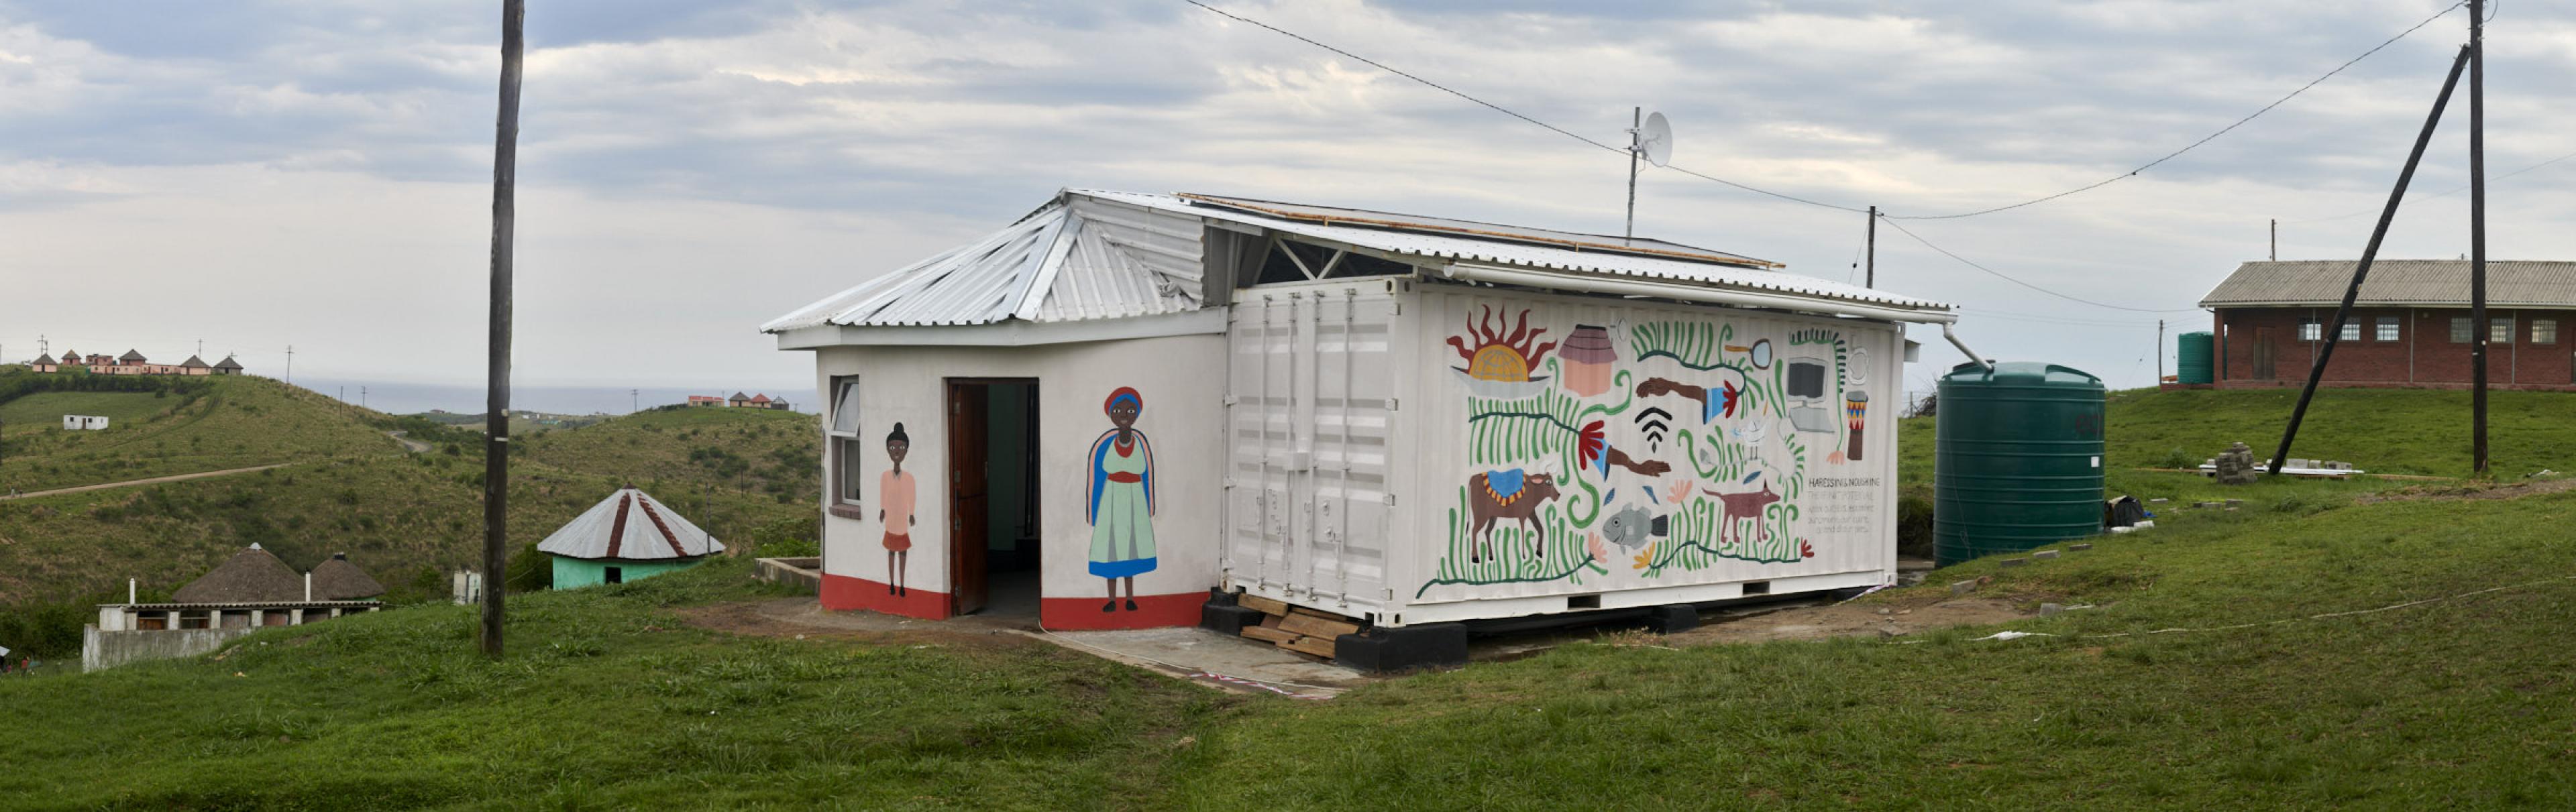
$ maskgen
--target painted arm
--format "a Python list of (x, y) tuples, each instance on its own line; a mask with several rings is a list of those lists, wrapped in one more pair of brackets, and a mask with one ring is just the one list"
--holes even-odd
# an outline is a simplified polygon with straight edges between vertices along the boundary
[(1636, 394), (1643, 397), (1673, 394), (1705, 404), (1708, 396), (1707, 388), (1683, 383), (1657, 377), (1651, 377), (1637, 385)]
[(1609, 464), (1621, 467), (1643, 476), (1652, 477), (1659, 477), (1673, 469), (1669, 464), (1659, 460), (1649, 460), (1639, 461), (1632, 458), (1623, 451), (1615, 447), (1610, 447), (1607, 451)]

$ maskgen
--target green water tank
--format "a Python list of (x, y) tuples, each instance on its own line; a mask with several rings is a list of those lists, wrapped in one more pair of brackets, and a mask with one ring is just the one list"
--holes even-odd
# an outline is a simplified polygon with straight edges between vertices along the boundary
[(1935, 452), (1935, 534), (1937, 563), (1943, 566), (1991, 554), (2027, 550), (2067, 539), (2098, 535), (2102, 526), (2105, 389), (2099, 378), (2065, 366), (2013, 361), (1990, 369), (1977, 363), (1962, 364), (1938, 380)]
[(2211, 384), (2213, 380), (2214, 356), (2214, 335), (2209, 332), (2190, 332), (2179, 335), (2177, 343), (2177, 382), (2181, 384)]

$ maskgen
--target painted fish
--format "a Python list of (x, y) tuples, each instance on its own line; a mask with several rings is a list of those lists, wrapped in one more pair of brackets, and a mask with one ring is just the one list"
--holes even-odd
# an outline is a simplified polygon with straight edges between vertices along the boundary
[(1631, 505), (1612, 514), (1602, 523), (1599, 533), (1603, 540), (1632, 550), (1645, 546), (1650, 536), (1662, 536), (1668, 534), (1666, 517), (1653, 516), (1642, 507)]

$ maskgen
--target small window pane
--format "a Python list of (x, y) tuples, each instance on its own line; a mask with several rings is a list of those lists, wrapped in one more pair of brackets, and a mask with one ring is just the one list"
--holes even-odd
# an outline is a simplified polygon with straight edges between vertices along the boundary
[(2513, 332), (2514, 320), (2510, 318), (2491, 319), (2491, 327), (2489, 339), (2490, 343), (2501, 343), (2510, 344), (2513, 340)]
[(2313, 319), (2306, 319), (2300, 324), (2298, 337), (2300, 341), (2318, 341), (2321, 336), (2321, 326), (2319, 322)]
[(2536, 319), (2532, 322), (2531, 341), (2535, 344), (2555, 344), (2556, 327), (2555, 320), (2549, 319)]
[(858, 438), (835, 437), (831, 439), (836, 495), (840, 503), (856, 505), (861, 503), (864, 477), (865, 448)]
[(2466, 317), (2455, 317), (2451, 320), (2450, 335), (2449, 339), (2451, 343), (2466, 344), (2471, 342), (2473, 337), (2472, 321)]
[(2361, 338), (2361, 327), (2358, 321), (2347, 321), (2339, 332), (2339, 341), (2356, 342)]
[(837, 389), (833, 404), (832, 433), (856, 437), (860, 429), (860, 414), (858, 398), (858, 385), (855, 378), (836, 379)]
[(2380, 316), (2377, 321), (2375, 340), (2380, 341), (2401, 341), (2401, 323), (2399, 317), (2389, 316)]

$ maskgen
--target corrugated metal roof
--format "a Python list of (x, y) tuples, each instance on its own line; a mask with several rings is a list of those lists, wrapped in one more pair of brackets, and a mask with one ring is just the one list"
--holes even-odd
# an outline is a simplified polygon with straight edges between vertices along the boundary
[[(2339, 305), (2348, 288), (2357, 260), (2325, 260), (2321, 261), (2247, 261), (2199, 302), (2203, 306)], [(2378, 260), (2374, 264), (2355, 301), (2359, 305), (2468, 305), (2470, 264), (2467, 260)], [(2487, 262), (2487, 295), (2490, 306), (2576, 307), (2576, 261), (2500, 261)]]
[(1016, 319), (1047, 322), (1181, 313), (1202, 307), (1204, 231), (1209, 221), (1219, 221), (1403, 255), (1738, 289), (1933, 311), (1948, 311), (1947, 304), (1771, 270), (1776, 263), (1654, 240), (1618, 247), (1595, 235), (1241, 199), (1068, 189), (1037, 211), (1000, 231), (825, 298), (762, 326), (767, 333), (823, 326), (974, 325)]
[(565, 525), (538, 545), (540, 552), (585, 559), (651, 560), (698, 557), (725, 549), (712, 536), (638, 488), (627, 487), (615, 493)]
[(1778, 263), (1649, 238), (1619, 237), (1463, 220), (1189, 193), (1182, 193), (1179, 198), (1252, 213), (1298, 221), (1456, 235), (1485, 240), (1504, 240), (1585, 250), (1669, 257), (1765, 268), (1785, 267)]

